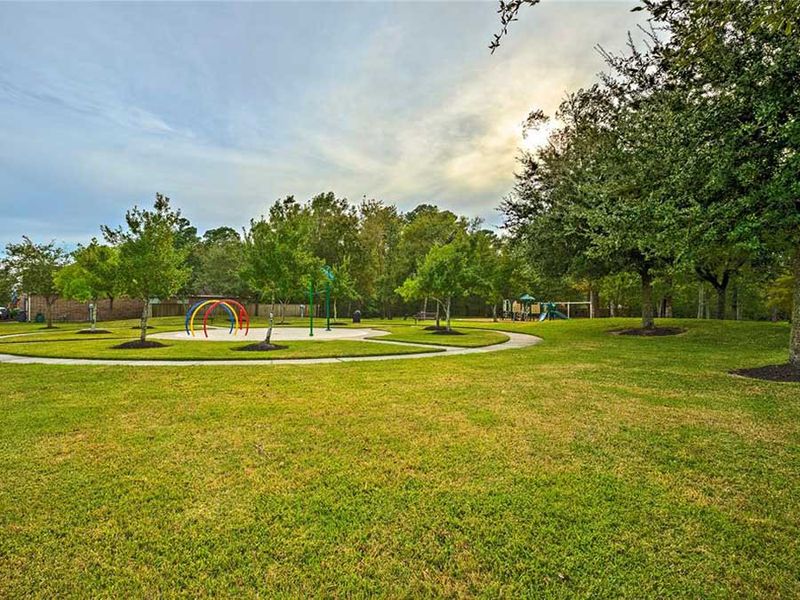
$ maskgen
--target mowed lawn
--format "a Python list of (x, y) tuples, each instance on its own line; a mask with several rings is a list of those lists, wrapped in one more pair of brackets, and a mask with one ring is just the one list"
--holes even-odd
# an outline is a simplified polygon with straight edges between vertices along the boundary
[(769, 383), (728, 376), (729, 369), (784, 361), (789, 332), (786, 324), (663, 321), (689, 328), (684, 335), (667, 338), (622, 338), (605, 332), (635, 321), (596, 320), (496, 326), (539, 334), (545, 342), (522, 350), (418, 360), (322, 365), (165, 367), (0, 365), (0, 597), (469, 597), (792, 598), (800, 595), (800, 384)]

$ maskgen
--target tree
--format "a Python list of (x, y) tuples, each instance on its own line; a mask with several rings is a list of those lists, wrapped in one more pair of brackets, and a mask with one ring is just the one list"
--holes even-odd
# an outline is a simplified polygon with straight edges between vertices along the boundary
[[(619, 80), (607, 79), (603, 84), (568, 95), (557, 115), (562, 125), (551, 134), (549, 144), (533, 156), (523, 155), (523, 174), (518, 180), (514, 196), (502, 205), (512, 234), (526, 244), (530, 253), (547, 275), (566, 275), (595, 282), (605, 274), (633, 271), (640, 276), (642, 296), (642, 327), (654, 328), (652, 285), (659, 269), (672, 263), (675, 250), (670, 235), (676, 235), (672, 205), (660, 198), (666, 185), (654, 167), (659, 155), (653, 140), (655, 133), (642, 107), (652, 108), (655, 103), (643, 94), (646, 89), (654, 87), (652, 83), (632, 83), (631, 79), (648, 70), (636, 53), (630, 60), (614, 67)], [(543, 118), (537, 110), (528, 120), (535, 123)]]
[(315, 282), (323, 262), (312, 254), (310, 247), (310, 218), (308, 210), (297, 203), (294, 197), (290, 196), (273, 204), (269, 211), (268, 219), (251, 220), (250, 226), (245, 236), (245, 264), (243, 275), (252, 287), (272, 299), (272, 304), (277, 300), (281, 307), (281, 322), (285, 322), (285, 306), (293, 298), (303, 297), (310, 282)]
[(8, 306), (11, 302), (16, 285), (16, 280), (12, 273), (10, 268), (3, 259), (0, 263), (0, 306)]
[(243, 297), (251, 294), (246, 282), (241, 275), (241, 271), (244, 260), (244, 245), (240, 236), (234, 229), (227, 227), (221, 227), (207, 231), (195, 249), (196, 257), (196, 266), (193, 272), (191, 289), (196, 293), (207, 294), (217, 294), (235, 297)]
[(711, 157), (705, 161), (705, 180), (711, 183), (723, 182), (722, 190), (736, 192), (712, 196), (705, 208), (710, 212), (724, 215), (733, 241), (743, 247), (759, 250), (765, 247), (777, 255), (789, 255), (795, 282), (789, 354), (789, 362), (800, 369), (800, 138), (797, 134), (797, 124), (800, 119), (800, 93), (796, 78), (800, 68), (800, 12), (793, 2), (741, 2), (737, 0), (695, 0), (686, 4), (660, 0), (645, 0), (644, 4), (657, 26), (667, 28), (671, 35), (657, 51), (663, 66), (687, 91), (706, 132), (690, 148), (695, 154)]
[[(656, 169), (647, 172), (667, 175), (661, 179), (675, 184), (679, 195), (692, 187), (701, 191), (699, 195), (690, 194), (679, 203), (684, 216), (698, 216), (699, 232), (710, 232), (711, 241), (759, 252), (764, 247), (777, 255), (790, 254), (795, 283), (789, 350), (789, 363), (800, 369), (800, 156), (800, 140), (797, 129), (800, 94), (796, 78), (800, 68), (800, 14), (796, 2), (723, 0), (692, 0), (684, 3), (671, 0), (645, 0), (635, 10), (648, 10), (655, 29), (666, 33), (653, 39), (652, 51), (643, 57), (649, 61), (648, 70), (640, 70), (641, 78), (622, 77), (636, 84), (651, 78), (665, 84), (660, 90), (683, 101), (683, 108), (672, 112), (683, 117), (672, 122), (699, 124), (698, 135), (675, 140), (661, 130), (654, 138), (660, 147), (672, 150), (657, 154), (667, 162), (650, 162)], [(501, 31), (490, 45), (494, 51), (522, 6), (536, 4), (538, 0), (513, 0), (500, 3)], [(692, 255), (693, 236), (688, 235), (681, 258)], [(713, 277), (719, 286), (720, 304), (724, 302), (723, 278)], [(632, 86), (627, 87), (633, 98), (643, 96)], [(681, 126), (669, 129), (676, 133), (687, 128)], [(668, 187), (661, 186), (661, 199)]]
[(396, 291), (406, 300), (425, 298), (431, 298), (444, 310), (446, 322), (446, 330), (451, 332), (451, 315), (452, 299), (461, 297), (475, 287), (475, 276), (470, 266), (470, 244), (467, 235), (462, 232), (448, 243), (436, 245), (430, 249), (414, 275), (408, 278)]
[(56, 283), (60, 293), (63, 297), (83, 302), (90, 302), (94, 304), (94, 310), (90, 311), (91, 323), (91, 329), (95, 331), (97, 316), (97, 303), (100, 297), (108, 298), (113, 305), (113, 300), (119, 293), (120, 286), (119, 271), (119, 254), (117, 248), (99, 243), (97, 239), (93, 239), (89, 245), (79, 247), (72, 255), (74, 262), (61, 269), (56, 276)]
[(154, 298), (166, 299), (177, 293), (188, 279), (189, 273), (185, 263), (188, 250), (179, 247), (176, 240), (182, 220), (179, 210), (172, 210), (168, 197), (157, 192), (153, 210), (135, 207), (127, 211), (125, 218), (126, 226), (114, 229), (104, 226), (103, 231), (107, 240), (119, 249), (119, 278), (122, 290), (130, 297), (141, 300), (143, 305), (140, 323), (140, 344), (145, 345), (150, 301)]
[(55, 274), (65, 265), (67, 254), (53, 242), (46, 244), (36, 244), (27, 237), (23, 235), (23, 241), (17, 244), (11, 243), (6, 246), (6, 265), (12, 275), (26, 293), (40, 296), (45, 300), (47, 328), (53, 328), (53, 307), (60, 294), (55, 281)]
[(358, 230), (356, 261), (352, 266), (352, 272), (358, 297), (367, 304), (368, 309), (378, 312), (384, 317), (391, 316), (391, 303), (396, 294), (395, 290), (400, 283), (396, 266), (399, 259), (399, 246), (403, 222), (395, 206), (386, 205), (379, 201), (365, 199), (359, 207), (359, 216), (360, 226)]

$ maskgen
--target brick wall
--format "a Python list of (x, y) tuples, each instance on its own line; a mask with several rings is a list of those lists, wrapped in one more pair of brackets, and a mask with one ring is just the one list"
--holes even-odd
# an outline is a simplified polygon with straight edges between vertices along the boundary
[[(97, 321), (136, 318), (140, 317), (142, 309), (142, 302), (128, 298), (116, 298), (113, 302), (113, 310), (111, 301), (107, 299), (99, 300), (97, 304)], [(88, 321), (88, 304), (59, 298), (53, 306), (53, 321)], [(29, 317), (32, 321), (40, 311), (46, 317), (47, 307), (44, 298), (37, 296), (31, 296)]]

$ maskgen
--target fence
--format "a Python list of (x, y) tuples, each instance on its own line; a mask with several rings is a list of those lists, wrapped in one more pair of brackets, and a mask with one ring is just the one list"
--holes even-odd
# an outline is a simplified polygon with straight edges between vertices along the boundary
[[(111, 320), (137, 318), (141, 316), (143, 305), (141, 301), (128, 298), (118, 298), (113, 301), (106, 299), (97, 300), (97, 319), (105, 321)], [(58, 298), (53, 305), (52, 313), (54, 321), (70, 321), (81, 322), (89, 320), (88, 303)], [(31, 296), (26, 302), (21, 303), (20, 307), (27, 310), (29, 319), (34, 320), (37, 314), (47, 315), (47, 307), (45, 299), (40, 296)]]

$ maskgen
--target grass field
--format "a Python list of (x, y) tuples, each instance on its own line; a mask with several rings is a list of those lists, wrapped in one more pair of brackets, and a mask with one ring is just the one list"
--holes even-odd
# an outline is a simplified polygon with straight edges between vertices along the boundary
[(685, 321), (661, 321), (688, 328), (684, 335), (666, 338), (622, 338), (605, 332), (635, 321), (600, 320), (525, 324), (459, 323), (536, 333), (544, 343), (520, 350), (409, 361), (270, 367), (135, 368), (115, 366), (0, 365), (0, 597), (467, 597), (794, 598), (800, 593), (800, 386), (731, 377), (730, 369), (785, 361), (788, 334), (786, 324)]

